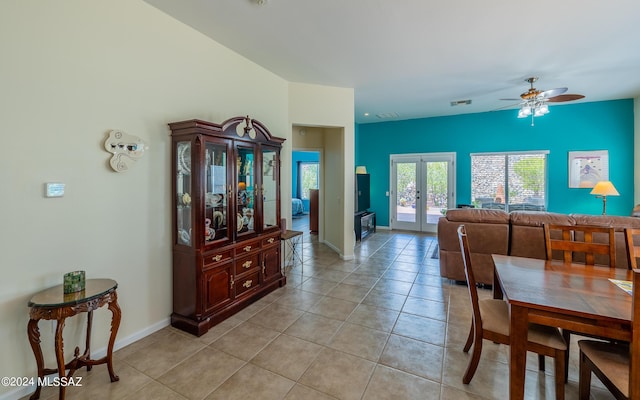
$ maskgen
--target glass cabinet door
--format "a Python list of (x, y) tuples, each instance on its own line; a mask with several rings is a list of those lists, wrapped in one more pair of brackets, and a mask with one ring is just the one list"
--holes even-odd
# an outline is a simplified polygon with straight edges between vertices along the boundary
[(228, 196), (229, 191), (227, 179), (228, 152), (226, 144), (222, 143), (207, 142), (205, 144), (205, 158), (203, 163), (205, 170), (202, 176), (205, 176), (205, 203), (204, 238), (206, 243), (223, 239), (228, 239), (229, 233), (227, 222), (227, 216), (229, 199)]
[(277, 172), (278, 164), (277, 153), (274, 149), (264, 148), (262, 150), (262, 181), (261, 192), (263, 204), (262, 203), (263, 229), (279, 225), (278, 224), (278, 217), (277, 190), (278, 190), (276, 178), (278, 176)]
[(255, 231), (254, 223), (255, 195), (256, 186), (255, 177), (255, 167), (254, 163), (255, 159), (254, 148), (238, 146), (236, 154), (237, 198), (236, 203), (237, 207), (236, 214), (236, 229), (238, 234), (250, 233)]
[(176, 170), (176, 220), (177, 234), (176, 238), (177, 244), (191, 246), (193, 242), (191, 237), (192, 231), (192, 209), (191, 205), (192, 201), (191, 172), (191, 141), (181, 141), (176, 143), (176, 157), (175, 161), (176, 165), (175, 172)]

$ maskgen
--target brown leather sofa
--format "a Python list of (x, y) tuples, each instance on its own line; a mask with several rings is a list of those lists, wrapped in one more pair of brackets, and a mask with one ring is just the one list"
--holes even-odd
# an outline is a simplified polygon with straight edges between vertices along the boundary
[(457, 233), (458, 226), (464, 224), (467, 231), (476, 280), (480, 283), (492, 285), (493, 281), (493, 262), (490, 254), (507, 254), (516, 256), (545, 259), (546, 257), (543, 227), (545, 223), (560, 225), (578, 225), (609, 226), (615, 228), (616, 264), (618, 268), (627, 268), (628, 263), (623, 228), (640, 228), (640, 218), (630, 217), (589, 215), (579, 214), (563, 214), (539, 211), (513, 211), (509, 213), (502, 210), (488, 209), (468, 209), (449, 209), (445, 216), (440, 218), (438, 225), (438, 238), (441, 276), (458, 281), (466, 281)]

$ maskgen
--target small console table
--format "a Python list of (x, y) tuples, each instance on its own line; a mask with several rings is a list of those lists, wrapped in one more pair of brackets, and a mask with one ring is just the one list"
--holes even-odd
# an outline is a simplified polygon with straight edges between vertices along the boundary
[(301, 273), (303, 273), (303, 232), (299, 231), (287, 230), (281, 234), (281, 240), (285, 242), (288, 248), (288, 251), (283, 268), (286, 268), (287, 265), (291, 264), (291, 268), (295, 267), (296, 260), (300, 263), (301, 269)]
[[(60, 378), (72, 376), (76, 370), (86, 366), (87, 370), (91, 370), (92, 366), (106, 363), (110, 377), (112, 383), (120, 378), (113, 372), (112, 353), (121, 318), (121, 310), (117, 302), (116, 281), (109, 279), (87, 279), (85, 290), (76, 293), (64, 294), (63, 285), (59, 285), (45, 290), (34, 295), (29, 302), (30, 314), (27, 330), (29, 341), (36, 359), (39, 379), (37, 389), (29, 399), (34, 400), (40, 397), (41, 388), (40, 383), (46, 375), (57, 373)], [(108, 308), (112, 313), (111, 332), (106, 357), (95, 360), (90, 358), (90, 342), (93, 311), (103, 306), (108, 304)], [(80, 356), (78, 347), (75, 348), (74, 359), (65, 364), (62, 335), (65, 319), (86, 311), (88, 315), (85, 352)], [(51, 369), (44, 367), (44, 360), (40, 344), (40, 334), (38, 323), (40, 319), (49, 320), (56, 320), (55, 345), (57, 368)], [(65, 399), (65, 385), (59, 385), (59, 399)], [(65, 370), (69, 370), (68, 376)]]
[(355, 213), (354, 220), (354, 226), (356, 241), (361, 241), (371, 233), (375, 233), (376, 229), (376, 216), (375, 212), (365, 211)]

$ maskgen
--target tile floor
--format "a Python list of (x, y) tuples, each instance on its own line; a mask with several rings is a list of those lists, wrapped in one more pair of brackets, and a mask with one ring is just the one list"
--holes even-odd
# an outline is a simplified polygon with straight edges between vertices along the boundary
[[(78, 373), (85, 377), (81, 388), (70, 388), (67, 397), (71, 399), (225, 399), (506, 399), (508, 395), (508, 348), (485, 341), (480, 366), (471, 384), (463, 385), (461, 379), (470, 357), (461, 351), (470, 325), (470, 310), (467, 288), (440, 278), (438, 260), (431, 257), (437, 243), (435, 236), (380, 230), (355, 248), (356, 260), (344, 261), (310, 234), (304, 236), (304, 276), (297, 265), (287, 271), (287, 284), (197, 338), (169, 326), (114, 353), (116, 373), (120, 376), (120, 382), (110, 383), (105, 365)], [(529, 355), (525, 397), (532, 399), (554, 399), (552, 359), (547, 361), (547, 374), (537, 371), (537, 358)], [(574, 350), (571, 355), (570, 381), (566, 386), (566, 399), (577, 399), (577, 358)], [(612, 397), (600, 386), (591, 391), (593, 399), (607, 399)], [(56, 392), (47, 387), (41, 398), (56, 398)], [(481, 290), (482, 296), (491, 296), (490, 290)]]

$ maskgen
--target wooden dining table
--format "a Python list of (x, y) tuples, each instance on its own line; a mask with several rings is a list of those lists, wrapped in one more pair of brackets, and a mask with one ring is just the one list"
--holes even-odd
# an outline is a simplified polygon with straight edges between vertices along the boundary
[(529, 323), (535, 323), (622, 341), (631, 341), (631, 316), (632, 296), (608, 279), (631, 281), (633, 272), (623, 269), (597, 266), (501, 255), (492, 255), (495, 267), (493, 291), (494, 298), (507, 300), (510, 308), (510, 352), (509, 375), (509, 399), (514, 400), (524, 399), (527, 335)]

